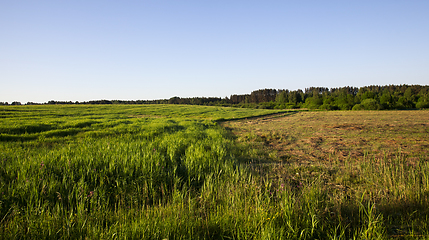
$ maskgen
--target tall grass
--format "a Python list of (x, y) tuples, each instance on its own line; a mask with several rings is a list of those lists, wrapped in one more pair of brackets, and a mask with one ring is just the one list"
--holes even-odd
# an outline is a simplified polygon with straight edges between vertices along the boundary
[[(77, 118), (66, 116), (68, 110), (53, 108), (45, 111), (45, 118), (29, 120), (29, 116), (37, 117), (35, 113), (24, 112), (3, 118), (2, 134), (0, 145), (0, 239), (385, 239), (392, 237), (424, 238), (428, 235), (427, 217), (429, 185), (429, 165), (424, 159), (408, 159), (399, 153), (392, 159), (387, 157), (381, 159), (366, 153), (359, 162), (339, 161), (328, 171), (322, 167), (313, 167), (312, 171), (321, 173), (313, 177), (300, 174), (308, 168), (304, 166), (289, 166), (287, 171), (296, 175), (284, 174), (280, 177), (272, 177), (264, 167), (255, 172), (255, 161), (266, 157), (266, 153), (255, 151), (254, 146), (244, 144), (238, 145), (234, 138), (214, 121), (198, 118), (114, 117), (110, 109), (92, 109), (93, 113)], [(53, 131), (75, 129), (75, 134), (47, 134)], [(350, 190), (340, 190), (332, 187), (332, 183), (349, 186)], [(59, 112), (65, 116), (61, 119), (54, 120)], [(25, 118), (14, 125), (12, 119)], [(402, 211), (406, 205), (410, 211), (406, 214)], [(16, 137), (9, 140), (5, 135)], [(268, 160), (261, 160), (261, 165)], [(128, 116), (129, 112), (122, 110)]]

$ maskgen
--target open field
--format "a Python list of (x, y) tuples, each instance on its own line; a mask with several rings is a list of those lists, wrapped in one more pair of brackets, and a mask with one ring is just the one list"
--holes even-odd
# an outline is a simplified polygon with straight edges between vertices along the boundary
[(174, 105), (112, 105), (44, 106), (5, 106), (0, 108), (0, 239), (390, 239), (429, 239), (429, 167), (428, 163), (429, 129), (429, 111), (282, 112), (270, 110)]
[(181, 105), (86, 105), (82, 106), (64, 105), (43, 105), (41, 106), (4, 106), (0, 108), (0, 141), (26, 141), (42, 139), (42, 142), (53, 140), (50, 142), (69, 140), (76, 137), (117, 135), (123, 133), (146, 132), (157, 131), (154, 126), (147, 123), (157, 123), (161, 128), (164, 123), (174, 123), (176, 120), (181, 121), (203, 121), (210, 122), (228, 119), (241, 118), (270, 114), (282, 111), (250, 109), (242, 109), (222, 107), (191, 106)]
[(414, 159), (422, 157), (428, 160), (429, 154), (429, 111), (361, 111), (357, 112), (345, 111), (323, 111), (321, 112), (291, 112), (278, 115), (247, 120), (233, 121), (224, 125), (233, 129), (234, 134), (238, 136), (240, 141), (259, 142), (268, 149), (276, 150), (278, 157), (289, 162), (297, 162), (301, 164), (319, 162), (343, 161), (347, 159), (357, 159), (365, 155), (369, 155), (379, 158), (387, 157), (391, 158), (399, 153), (404, 156)]
[[(252, 147), (246, 153), (244, 157), (252, 168), (271, 181), (285, 182), (297, 188), (318, 183), (320, 188), (329, 195), (324, 201), (332, 201), (331, 215), (335, 216), (348, 224), (353, 224), (349, 217), (353, 217), (352, 203), (366, 199), (371, 206), (383, 227), (385, 236), (401, 238), (415, 234), (417, 239), (428, 238), (429, 196), (429, 163), (429, 111), (323, 111), (321, 112), (294, 112), (246, 120), (232, 121), (222, 124), (237, 136), (237, 141)], [(355, 214), (359, 212), (357, 205)]]

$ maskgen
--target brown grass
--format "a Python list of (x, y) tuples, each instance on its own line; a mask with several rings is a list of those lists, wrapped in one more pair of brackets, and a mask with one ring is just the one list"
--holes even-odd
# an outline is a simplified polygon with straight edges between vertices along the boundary
[(347, 223), (350, 216), (353, 216), (353, 204), (363, 198), (377, 205), (377, 214), (382, 214), (387, 234), (390, 238), (416, 237), (423, 233), (429, 238), (429, 227), (427, 223), (429, 216), (429, 182), (428, 178), (429, 142), (429, 111), (333, 111), (297, 112), (280, 115), (226, 122), (221, 123), (237, 137), (237, 142), (243, 146), (244, 160), (249, 167), (262, 176), (263, 181), (287, 183), (299, 193), (303, 186), (317, 185), (327, 194), (330, 204), (329, 213)]
[(251, 146), (246, 159), (250, 167), (269, 179), (278, 179), (287, 181), (293, 186), (299, 183), (311, 183), (315, 181), (322, 181), (328, 192), (335, 194), (358, 195), (366, 191), (372, 192), (374, 198), (381, 198), (390, 197), (388, 187), (378, 184), (363, 175), (370, 171), (373, 175), (375, 170), (368, 170), (368, 165), (372, 169), (385, 169), (389, 163), (396, 161), (400, 158), (407, 162), (402, 164), (411, 167), (429, 159), (429, 111), (319, 111), (315, 112), (298, 112), (252, 119), (224, 122), (223, 126), (230, 130), (237, 137), (237, 141), (245, 146)]
[(298, 112), (291, 115), (267, 117), (249, 120), (232, 121), (223, 123), (225, 127), (229, 128), (237, 136), (239, 141), (252, 143), (268, 151), (275, 151), (279, 160), (288, 159), (289, 163), (294, 162), (300, 164), (310, 164), (316, 162), (343, 161), (347, 159), (357, 159), (362, 157), (366, 154), (382, 159), (386, 155), (394, 155), (399, 152), (407, 157), (429, 157), (429, 111), (324, 111), (322, 112)]

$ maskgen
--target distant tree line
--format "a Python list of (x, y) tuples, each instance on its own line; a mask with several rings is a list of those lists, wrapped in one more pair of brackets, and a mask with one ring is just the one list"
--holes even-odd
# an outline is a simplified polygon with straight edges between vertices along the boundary
[[(97, 100), (84, 102), (60, 101), (56, 101), (52, 100), (44, 104), (178, 104), (227, 106), (251, 108), (280, 109), (296, 109), (301, 108), (331, 110), (372, 110), (429, 108), (429, 86), (413, 85), (399, 85), (377, 86), (373, 85), (359, 88), (353, 87), (330, 88), (322, 87), (311, 87), (304, 90), (270, 89), (262, 89), (254, 91), (249, 94), (245, 94), (239, 95), (235, 94), (225, 98), (211, 97), (197, 97), (187, 98), (173, 97), (169, 99), (151, 100)], [(14, 101), (10, 105), (21, 105), (21, 103)], [(26, 105), (35, 105), (40, 103), (27, 102)], [(9, 105), (7, 102), (0, 102), (0, 105)]]
[(7, 102), (0, 102), (0, 105), (22, 105), (21, 102), (15, 101), (10, 104)]
[(250, 94), (238, 95), (231, 95), (228, 101), (231, 105), (246, 107), (280, 109), (290, 109), (301, 108), (331, 110), (372, 110), (429, 108), (429, 86), (413, 85), (399, 85), (377, 86), (373, 85), (359, 88), (353, 87), (330, 88), (322, 87), (314, 87), (306, 88), (305, 91), (299, 90), (290, 91), (290, 90), (263, 89), (254, 91)]

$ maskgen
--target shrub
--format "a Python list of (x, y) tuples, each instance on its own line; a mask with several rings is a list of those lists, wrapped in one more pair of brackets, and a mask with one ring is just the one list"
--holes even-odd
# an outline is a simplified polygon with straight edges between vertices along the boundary
[(353, 110), (378, 110), (382, 109), (382, 107), (375, 99), (369, 98), (364, 100), (359, 104), (354, 105), (352, 109)]
[(429, 102), (417, 102), (416, 107), (417, 108), (429, 108)]
[(361, 104), (357, 104), (353, 106), (352, 110), (365, 110), (363, 106)]
[(328, 110), (337, 110), (339, 109), (338, 106), (333, 105), (329, 104), (324, 104), (320, 106), (319, 109)]

